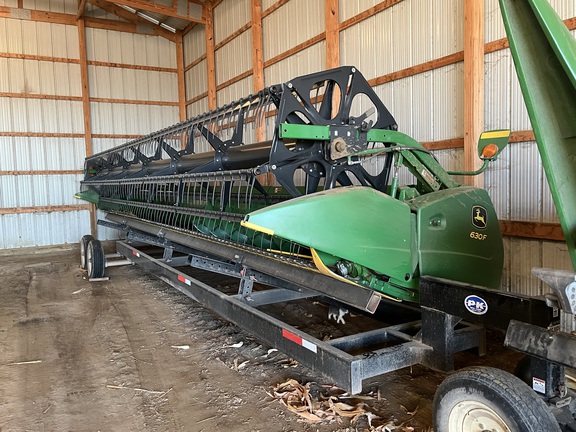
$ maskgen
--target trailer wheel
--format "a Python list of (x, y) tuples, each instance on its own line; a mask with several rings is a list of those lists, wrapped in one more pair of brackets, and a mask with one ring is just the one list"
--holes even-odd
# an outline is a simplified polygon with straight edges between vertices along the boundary
[(434, 427), (436, 431), (447, 432), (561, 432), (558, 423), (544, 402), (534, 391), (518, 378), (511, 374), (498, 369), (485, 367), (476, 367), (462, 370), (448, 377), (439, 387), (434, 399), (433, 407), (434, 411)]
[(105, 264), (105, 257), (103, 248), (99, 240), (94, 239), (88, 243), (86, 256), (87, 270), (89, 279), (100, 278), (104, 276)]
[(85, 235), (81, 238), (80, 243), (80, 268), (84, 270), (86, 270), (87, 266), (87, 248), (88, 244), (95, 238), (91, 235)]

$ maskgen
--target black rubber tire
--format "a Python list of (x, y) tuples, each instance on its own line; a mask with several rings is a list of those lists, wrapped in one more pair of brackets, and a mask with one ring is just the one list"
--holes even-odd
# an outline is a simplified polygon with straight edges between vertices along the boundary
[(79, 243), (80, 243), (80, 268), (84, 270), (86, 270), (87, 264), (87, 259), (86, 261), (87, 253), (87, 248), (88, 244), (95, 238), (91, 235), (84, 235), (81, 239)]
[(104, 276), (105, 266), (105, 256), (103, 248), (100, 241), (94, 239), (88, 243), (86, 260), (87, 262), (87, 269), (89, 279), (101, 278)]
[[(434, 418), (434, 430), (440, 432), (467, 432), (489, 430), (495, 430), (499, 432), (560, 432), (560, 427), (545, 403), (534, 391), (518, 378), (511, 374), (496, 368), (482, 367), (475, 367), (462, 370), (448, 377), (439, 387), (434, 398), (433, 406)], [(502, 426), (494, 427), (497, 423), (501, 422)]]

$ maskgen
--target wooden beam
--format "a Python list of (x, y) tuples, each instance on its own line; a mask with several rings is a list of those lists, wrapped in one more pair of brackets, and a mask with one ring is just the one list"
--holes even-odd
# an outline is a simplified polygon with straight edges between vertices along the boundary
[(501, 220), (499, 222), (502, 235), (509, 236), (544, 240), (561, 241), (565, 241), (561, 225), (557, 223), (529, 222), (523, 221)]
[(204, 92), (198, 95), (197, 95), (189, 100), (185, 101), (187, 106), (192, 104), (200, 100), (208, 97), (208, 92)]
[(78, 8), (77, 12), (76, 17), (77, 20), (83, 16), (87, 0), (78, 0)]
[(262, 12), (262, 18), (264, 18), (271, 14), (277, 10), (281, 7), (289, 2), (289, 0), (278, 0), (278, 1), (268, 8)]
[[(158, 36), (155, 26), (150, 26), (141, 24), (137, 24), (123, 21), (115, 21), (97, 18), (85, 17), (85, 24), (87, 28), (93, 28), (128, 33), (145, 35)], [(175, 36), (170, 32), (166, 32), (169, 34), (165, 37), (169, 40), (173, 41)]]
[[(474, 171), (480, 168), (481, 164), (477, 151), (477, 140), (483, 131), (484, 121), (484, 1), (472, 0), (464, 0), (464, 171)], [(484, 187), (484, 179), (482, 175), (476, 176), (467, 176), (464, 181), (471, 186)]]
[[(262, 18), (261, 0), (251, 0), (251, 16), (252, 38), (252, 60), (253, 66), (252, 70), (253, 82), (253, 91), (256, 93), (264, 88), (264, 76), (263, 53), (263, 41)], [(260, 142), (265, 140), (266, 136), (265, 124), (260, 124), (256, 129), (256, 142)]]
[(246, 71), (224, 82), (219, 84), (216, 86), (216, 90), (219, 91), (235, 83), (244, 79), (253, 74), (253, 69), (250, 69)]
[[(81, 78), (82, 97), (84, 124), (85, 146), (85, 154), (87, 157), (93, 155), (92, 138), (91, 117), (90, 104), (89, 81), (88, 73), (86, 35), (85, 26), (85, 19), (82, 17), (77, 20), (79, 47)], [(94, 205), (87, 205), (90, 212), (90, 219), (91, 233), (96, 239), (97, 235), (97, 230), (96, 209)]]
[(215, 45), (215, 51), (216, 51), (221, 48), (228, 43), (239, 36), (246, 31), (252, 26), (252, 22), (248, 22), (243, 26), (222, 40), (222, 41)]
[(410, 67), (394, 72), (368, 80), (368, 82), (372, 87), (422, 73), (443, 67), (463, 61), (464, 56), (463, 52), (458, 52), (443, 57)]
[(191, 63), (185, 67), (185, 72), (189, 71), (191, 69), (202, 61), (206, 59), (206, 54), (204, 54), (202, 55), (196, 59)]
[(42, 175), (78, 175), (83, 174), (83, 170), (30, 170), (26, 171), (0, 171), (0, 176), (14, 176), (31, 175), (35, 176)]
[(176, 68), (172, 68), (151, 66), (137, 65), (120, 63), (106, 62), (97, 61), (89, 60), (86, 64), (93, 66), (113, 68), (140, 70), (150, 71), (157, 72), (176, 73), (178, 72)]
[(325, 39), (325, 33), (323, 32), (312, 38), (299, 44), (288, 50), (264, 62), (264, 69), (287, 58), (298, 52), (303, 50), (320, 42)]
[(183, 39), (183, 35), (180, 31), (176, 33), (176, 61), (178, 81), (178, 91), (179, 113), (180, 121), (186, 120), (186, 93), (185, 82), (184, 59)]
[(0, 97), (11, 98), (32, 99), (55, 100), (78, 101), (83, 101), (82, 97), (76, 96), (51, 95), (43, 94), (18, 93), (0, 92)]
[(325, 29), (326, 49), (326, 68), (331, 69), (340, 66), (340, 55), (339, 32), (339, 11), (338, 6), (339, 0), (324, 0)]
[(159, 26), (153, 24), (149, 21), (114, 4), (105, 0), (86, 0), (91, 4), (105, 11), (115, 15), (135, 25), (140, 28), (148, 28), (150, 33), (166, 38), (170, 40), (174, 40), (175, 34)]
[(75, 25), (76, 23), (75, 15), (53, 12), (34, 10), (19, 8), (9, 8), (11, 7), (0, 6), (0, 18), (7, 18), (25, 20), (40, 22), (54, 23), (71, 25)]
[(203, 11), (205, 26), (206, 57), (207, 68), (208, 106), (208, 110), (216, 109), (217, 105), (216, 92), (215, 56), (213, 13), (213, 8), (211, 2), (207, 2), (203, 7)]
[(203, 20), (180, 14), (176, 7), (171, 7), (145, 0), (114, 0), (113, 3), (130, 7), (134, 9), (142, 11), (146, 11), (181, 19), (191, 22), (199, 23), (203, 24), (205, 22)]
[(344, 21), (340, 25), (340, 31), (350, 27), (357, 24), (362, 21), (371, 17), (382, 11), (391, 7), (403, 1), (404, 0), (385, 0), (370, 8)]
[(73, 205), (51, 206), (22, 207), (4, 208), (0, 208), (0, 215), (11, 214), (38, 213), (61, 212), (78, 211), (89, 210), (90, 206), (89, 204), (82, 204), (78, 205)]
[(102, 103), (123, 104), (134, 105), (144, 105), (165, 106), (179, 106), (179, 102), (163, 101), (136, 100), (126, 99), (104, 98), (91, 98), (90, 100), (91, 102)]

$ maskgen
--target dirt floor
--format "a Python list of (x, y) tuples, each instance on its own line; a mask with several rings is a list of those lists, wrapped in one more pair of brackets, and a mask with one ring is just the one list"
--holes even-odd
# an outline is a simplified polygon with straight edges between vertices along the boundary
[[(322, 377), (258, 341), (252, 336), (223, 320), (158, 279), (133, 266), (107, 269), (110, 281), (89, 283), (78, 265), (78, 251), (53, 249), (43, 253), (0, 256), (0, 431), (267, 431), (362, 431), (376, 428), (388, 425), (390, 431), (432, 431), (432, 396), (445, 375), (417, 366), (365, 381), (362, 398), (338, 400), (370, 414), (351, 417), (337, 416), (319, 423), (311, 423), (290, 411), (273, 395), (275, 386), (290, 379), (303, 383), (331, 384)], [(314, 327), (316, 333), (325, 337), (337, 337), (343, 325), (319, 316), (299, 303), (281, 310), (280, 314)], [(511, 370), (519, 357), (514, 354), (500, 355), (501, 349), (490, 347), (497, 354), (482, 360), (471, 354), (458, 355), (457, 364), (461, 367), (472, 361), (478, 364), (497, 361), (503, 369)], [(213, 275), (210, 283), (233, 286), (236, 282)], [(361, 318), (348, 317), (348, 323)]]

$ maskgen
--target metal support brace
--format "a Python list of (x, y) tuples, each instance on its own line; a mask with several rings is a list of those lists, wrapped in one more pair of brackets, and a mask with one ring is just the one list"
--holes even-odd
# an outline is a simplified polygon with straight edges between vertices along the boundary
[(434, 369), (445, 371), (450, 371), (454, 369), (453, 355), (456, 350), (455, 326), (462, 320), (459, 317), (433, 309), (422, 307), (422, 329), (421, 334), (423, 343), (432, 347), (434, 349), (426, 353), (426, 357), (425, 364)]
[(250, 275), (247, 268), (243, 266), (240, 272), (241, 277), (239, 286), (239, 290), (238, 294), (245, 300), (249, 300), (252, 293), (253, 288), (254, 280)]

